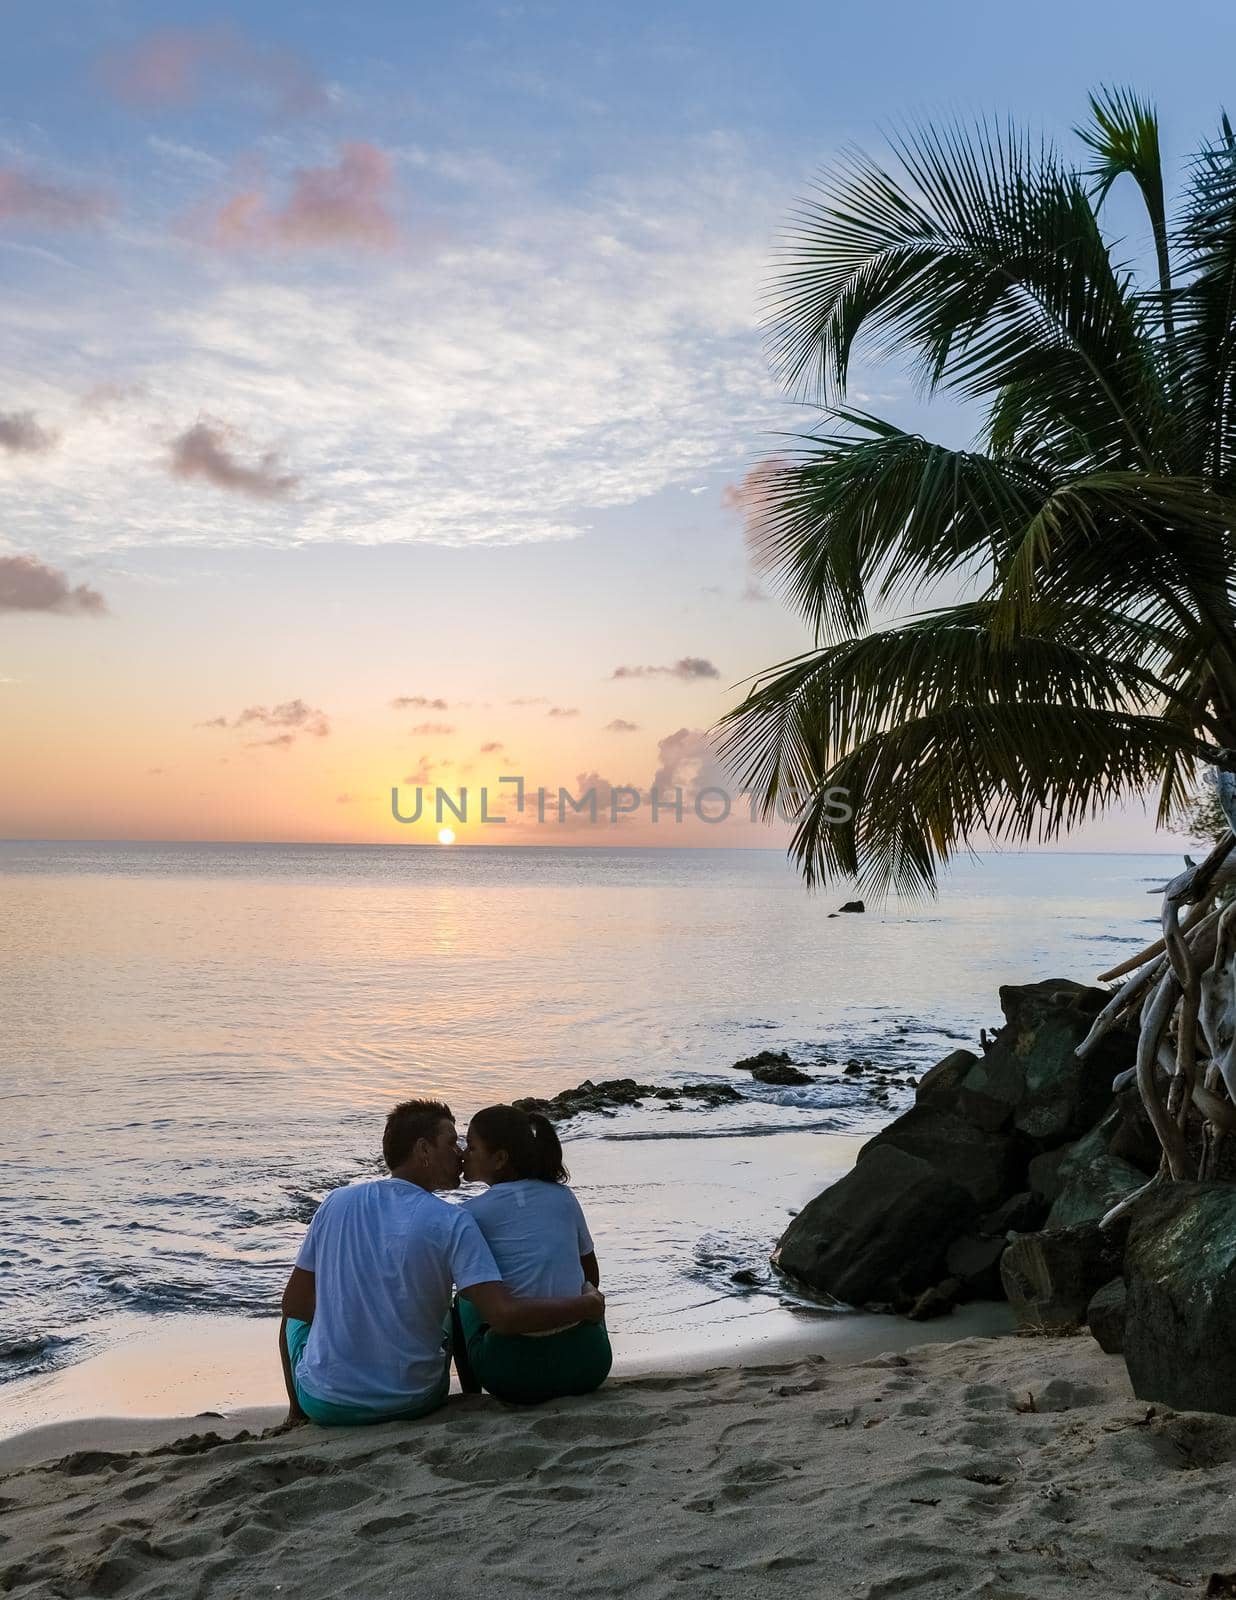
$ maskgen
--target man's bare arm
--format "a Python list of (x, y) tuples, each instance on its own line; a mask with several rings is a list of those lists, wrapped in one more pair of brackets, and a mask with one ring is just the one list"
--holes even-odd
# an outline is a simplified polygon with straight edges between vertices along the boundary
[(581, 1269), (586, 1282), (599, 1289), (600, 1284), (599, 1267), (595, 1252), (589, 1252), (588, 1254), (581, 1256)]
[(282, 1317), (279, 1336), (280, 1359), (289, 1403), (288, 1423), (309, 1420), (299, 1404), (287, 1343), (287, 1323), (289, 1319), (312, 1322), (316, 1307), (316, 1287), (314, 1273), (294, 1267), (282, 1298)]
[(605, 1297), (593, 1288), (578, 1296), (547, 1298), (523, 1298), (515, 1296), (500, 1280), (470, 1286), (458, 1292), (473, 1304), (485, 1322), (499, 1334), (526, 1334), (549, 1331), (560, 1326), (581, 1322), (599, 1322), (604, 1315)]

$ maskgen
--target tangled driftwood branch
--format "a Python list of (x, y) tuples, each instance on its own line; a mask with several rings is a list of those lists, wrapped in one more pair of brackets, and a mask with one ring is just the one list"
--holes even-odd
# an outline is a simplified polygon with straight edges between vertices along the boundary
[[(1097, 1017), (1076, 1054), (1085, 1059), (1114, 1028), (1138, 1024), (1137, 1068), (1116, 1080), (1116, 1090), (1134, 1080), (1163, 1152), (1161, 1170), (1146, 1188), (1164, 1181), (1213, 1175), (1224, 1137), (1236, 1132), (1236, 903), (1220, 904), (1236, 884), (1236, 861), (1231, 859), (1236, 832), (1197, 864), (1191, 864), (1163, 888), (1162, 938), (1103, 975), (1103, 981), (1125, 979)], [(1219, 786), (1225, 809), (1236, 813), (1236, 781)], [(1123, 1200), (1102, 1219), (1109, 1224), (1136, 1202), (1145, 1189)], [(1200, 1158), (1190, 1137), (1190, 1117), (1195, 1111), (1201, 1120)]]

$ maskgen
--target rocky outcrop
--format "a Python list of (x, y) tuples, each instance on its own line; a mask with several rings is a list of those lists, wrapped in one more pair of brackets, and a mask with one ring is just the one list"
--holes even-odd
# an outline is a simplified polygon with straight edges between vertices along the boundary
[(985, 1210), (995, 1206), (1018, 1185), (1026, 1162), (1017, 1141), (1001, 1134), (985, 1132), (961, 1116), (930, 1106), (914, 1106), (873, 1138), (858, 1155), (859, 1166), (881, 1147), (892, 1146), (923, 1159), (972, 1195), (978, 1208)]
[[(936, 1314), (957, 1299), (1002, 1293), (1012, 1281), (1027, 1322), (1075, 1325), (1083, 1321), (1093, 1291), (1118, 1273), (1120, 1263), (1098, 1237), (1097, 1221), (1115, 1201), (1144, 1184), (1151, 1171), (1136, 1165), (1147, 1147), (1134, 1096), (1113, 1097), (1112, 1079), (1133, 1063), (1134, 1040), (1117, 1031), (1084, 1063), (1074, 1053), (1108, 994), (1064, 978), (999, 991), (1006, 1024), (980, 1055), (956, 1050), (922, 1075), (913, 1106), (863, 1147), (853, 1172), (812, 1201), (785, 1233), (773, 1257), (774, 1265), (852, 1304), (905, 1304), (912, 1294), (920, 1315)], [(1041, 1230), (1060, 1237), (1027, 1248), (1002, 1277), (1002, 1259), (1009, 1243)]]
[(810, 1075), (802, 1071), (795, 1065), (786, 1051), (761, 1051), (754, 1056), (738, 1060), (734, 1064), (735, 1070), (749, 1072), (755, 1081), (774, 1086), (793, 1086), (809, 1084), (816, 1080)]
[(971, 1193), (927, 1162), (890, 1144), (876, 1149), (843, 1178), (814, 1198), (790, 1223), (773, 1253), (772, 1262), (780, 1271), (840, 1300), (855, 1305), (876, 1302), (907, 1310), (922, 1292), (940, 1280), (949, 1242), (972, 1222), (977, 1209)]
[(632, 1078), (595, 1082), (588, 1080), (549, 1099), (526, 1097), (511, 1102), (519, 1109), (542, 1114), (557, 1122), (588, 1112), (609, 1112), (616, 1108), (638, 1105), (647, 1099), (656, 1099), (672, 1105), (687, 1099), (708, 1108), (743, 1100), (741, 1092), (729, 1084), (705, 1082), (666, 1086), (642, 1085)]
[(1120, 1240), (1101, 1230), (1095, 1222), (1077, 1226), (1019, 1236), (1012, 1240), (1001, 1258), (1000, 1271), (1005, 1293), (1014, 1310), (1019, 1328), (1062, 1333), (1084, 1325), (1088, 1307), (1097, 1289), (1109, 1282), (1120, 1270)]
[(1157, 1187), (1139, 1203), (1124, 1262), (1127, 1308), (1123, 1342), (1125, 1360), (1136, 1396), (1184, 1410), (1207, 1410), (1236, 1416), (1236, 1186), (1228, 1183), (1174, 1182)]

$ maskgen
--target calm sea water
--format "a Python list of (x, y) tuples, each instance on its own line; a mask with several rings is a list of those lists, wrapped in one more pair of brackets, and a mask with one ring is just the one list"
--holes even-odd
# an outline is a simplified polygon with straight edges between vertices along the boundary
[[(382, 1115), (394, 1100), (423, 1092), (448, 1098), (461, 1122), (481, 1104), (618, 1075), (656, 1084), (717, 1076), (743, 1089), (743, 1104), (711, 1113), (655, 1107), (577, 1123), (568, 1152), (607, 1267), (607, 1287), (637, 1315), (672, 1321), (680, 1306), (721, 1303), (737, 1317), (774, 1284), (735, 1287), (732, 1272), (763, 1263), (789, 1208), (778, 1162), (793, 1160), (798, 1205), (813, 1186), (806, 1133), (869, 1133), (909, 1098), (908, 1088), (883, 1105), (841, 1067), (851, 1055), (920, 1069), (999, 1020), (997, 986), (1051, 976), (1091, 977), (1154, 936), (1148, 887), (1174, 871), (1173, 857), (1010, 855), (956, 868), (936, 903), (829, 918), (842, 896), (810, 897), (777, 852), (0, 844), (0, 1269), (0, 1381), (79, 1359), (101, 1348), (137, 1315), (273, 1312), (301, 1231), (328, 1187), (376, 1170)], [(786, 1048), (824, 1079), (804, 1090), (761, 1089), (731, 1063), (759, 1048)], [(705, 1194), (689, 1148), (717, 1143)]]

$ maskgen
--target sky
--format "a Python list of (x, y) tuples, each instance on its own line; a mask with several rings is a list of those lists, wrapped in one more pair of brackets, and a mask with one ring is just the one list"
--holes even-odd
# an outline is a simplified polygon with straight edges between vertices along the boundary
[[(65, 0), (8, 14), (0, 86), (0, 837), (430, 842), (437, 834), (432, 788), (469, 789), (468, 821), (446, 816), (461, 842), (784, 845), (788, 828), (752, 822), (740, 799), (723, 823), (649, 816), (649, 788), (732, 786), (708, 733), (753, 675), (810, 647), (809, 630), (750, 562), (734, 490), (751, 466), (812, 420), (780, 391), (765, 361), (759, 314), (777, 235), (814, 176), (849, 144), (879, 150), (886, 128), (931, 116), (1011, 115), (1067, 140), (1092, 85), (1126, 81), (1158, 99), (1170, 160), (1179, 162), (1233, 101), (1236, 19), (1229, 6), (1046, 2), (1028, 10), (967, 4), (524, 4), (198, 5)], [(893, 420), (962, 444), (976, 420), (919, 396), (903, 373), (865, 360), (851, 397)], [(1073, 836), (1074, 848), (1136, 849), (1156, 842), (1137, 806)], [(506, 777), (548, 791), (547, 821), (516, 811)], [(598, 794), (600, 821), (557, 811), (558, 788)], [(606, 821), (615, 788), (642, 794), (639, 812)]]

